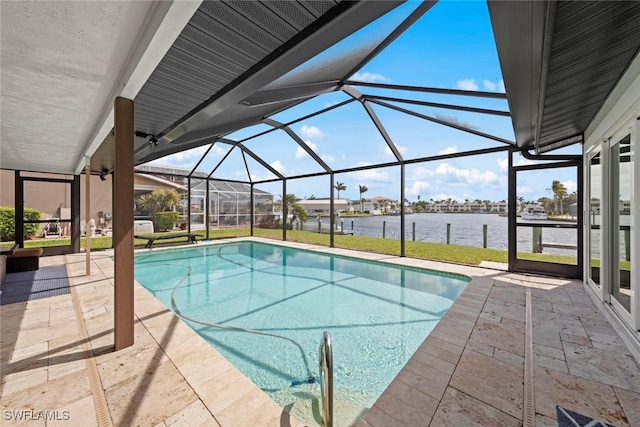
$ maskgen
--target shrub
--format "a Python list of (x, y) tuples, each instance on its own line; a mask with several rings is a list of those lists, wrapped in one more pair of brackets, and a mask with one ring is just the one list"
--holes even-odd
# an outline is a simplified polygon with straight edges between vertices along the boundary
[(171, 211), (164, 212), (157, 212), (155, 215), (155, 224), (159, 231), (172, 230), (176, 224), (179, 218), (179, 212)]
[(272, 214), (265, 214), (261, 215), (257, 225), (259, 228), (274, 229), (282, 228), (282, 224), (279, 217)]
[[(0, 207), (0, 240), (5, 241), (15, 241), (15, 209), (12, 207)], [(33, 223), (29, 224), (24, 224), (24, 239), (31, 239), (37, 234), (39, 227), (39, 223)], [(24, 219), (27, 221), (37, 221), (41, 219), (41, 211), (29, 208), (24, 208)]]

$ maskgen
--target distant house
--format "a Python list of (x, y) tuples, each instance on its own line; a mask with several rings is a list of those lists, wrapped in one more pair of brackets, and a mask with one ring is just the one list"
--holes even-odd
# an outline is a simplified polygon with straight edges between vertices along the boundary
[(391, 199), (383, 196), (377, 196), (369, 198), (365, 198), (362, 203), (359, 201), (352, 201), (352, 207), (354, 211), (358, 211), (369, 212), (375, 215), (390, 213), (396, 213), (400, 211), (400, 208), (396, 200)]
[(134, 207), (135, 211), (134, 216), (139, 219), (151, 219), (148, 212), (137, 205), (137, 201), (140, 196), (150, 193), (159, 188), (167, 188), (176, 190), (181, 196), (187, 192), (187, 186), (163, 177), (149, 174), (135, 173), (134, 176)]
[[(317, 199), (304, 199), (297, 202), (296, 204), (303, 208), (307, 213), (307, 214), (311, 216), (315, 214), (330, 214), (330, 198), (319, 198)], [(349, 209), (349, 199), (334, 199), (334, 208), (335, 212), (344, 211)]]
[[(207, 191), (206, 179), (208, 174), (201, 171), (195, 171), (191, 174), (191, 169), (158, 165), (145, 165), (137, 167), (139, 170), (152, 174), (159, 179), (171, 182), (185, 190), (181, 192), (183, 200), (180, 221), (186, 221), (189, 213), (191, 227), (197, 229), (204, 228), (207, 214), (210, 226), (233, 226), (246, 225), (250, 223), (251, 206), (251, 188), (249, 184), (212, 179), (208, 181), (209, 193), (209, 204), (206, 203)], [(273, 194), (254, 188), (255, 215), (273, 214)], [(187, 190), (189, 173), (191, 176), (191, 185), (190, 198)]]

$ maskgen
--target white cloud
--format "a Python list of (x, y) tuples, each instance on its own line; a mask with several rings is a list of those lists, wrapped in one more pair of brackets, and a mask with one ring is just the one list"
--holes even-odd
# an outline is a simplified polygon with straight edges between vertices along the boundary
[(225, 154), (227, 152), (222, 147), (218, 145), (214, 145), (214, 146), (211, 151), (210, 154), (212, 153), (218, 156), (221, 156)]
[(354, 80), (359, 81), (372, 83), (379, 82), (386, 82), (390, 81), (390, 79), (378, 73), (362, 72), (364, 73), (356, 72), (351, 78), (350, 80)]
[(455, 146), (449, 146), (451, 147), (447, 147), (438, 151), (438, 154), (443, 155), (457, 153), (458, 151), (457, 147)]
[[(162, 166), (183, 167), (190, 167), (192, 168), (208, 149), (208, 145), (203, 145), (203, 146), (169, 155), (148, 163), (151, 164)], [(217, 148), (225, 152), (220, 148), (214, 146), (214, 151)], [(213, 151), (217, 154), (219, 152)]]
[[(395, 159), (395, 157), (389, 146), (385, 144), (384, 150), (384, 154), (386, 157), (390, 157)], [(395, 143), (396, 148), (399, 152), (402, 155), (406, 154), (409, 150), (408, 147), (403, 146), (396, 144)]]
[(487, 91), (498, 92), (504, 93), (505, 91), (504, 80), (501, 79), (495, 83), (489, 80), (483, 80), (483, 85), (484, 87)]
[(411, 187), (406, 189), (406, 195), (409, 196), (415, 196), (419, 194), (424, 194), (426, 190), (430, 188), (430, 183), (425, 181), (414, 181)]
[[(500, 171), (505, 172), (508, 170), (508, 160), (509, 159), (505, 158), (503, 159), (499, 159), (497, 160), (498, 166)], [(525, 158), (520, 158), (516, 163), (515, 161), (515, 166), (523, 166), (533, 164), (536, 162), (527, 159)]]
[(496, 89), (497, 85), (497, 84), (488, 80), (483, 80), (483, 84), (485, 89), (489, 91), (493, 91)]
[[(356, 180), (363, 181), (366, 183), (371, 182), (389, 182), (389, 175), (387, 171), (383, 171), (376, 169), (370, 169), (366, 170), (363, 170), (347, 173)], [(365, 166), (369, 165), (369, 163), (359, 162), (359, 166)]]
[(426, 179), (431, 178), (434, 176), (434, 172), (424, 167), (420, 166), (420, 167), (413, 168), (410, 175), (411, 175), (409, 179), (412, 180), (418, 181)]
[(528, 186), (518, 186), (517, 189), (517, 193), (518, 195), (525, 194), (529, 194), (533, 192), (533, 190)]
[(303, 125), (300, 131), (303, 136), (307, 138), (321, 138), (323, 135), (322, 130), (321, 132), (319, 128), (312, 126)]
[(492, 171), (487, 170), (482, 172), (477, 169), (459, 169), (447, 163), (442, 163), (436, 168), (435, 173), (438, 175), (453, 177), (455, 181), (465, 183), (471, 185), (486, 185), (499, 183), (498, 176)]
[(286, 169), (279, 160), (277, 160), (269, 164), (271, 167), (282, 174), (284, 174), (286, 173)]
[(334, 156), (330, 155), (327, 155), (325, 154), (320, 156), (322, 160), (323, 160), (328, 163), (334, 162), (335, 160)]
[[(298, 159), (304, 158), (305, 156), (309, 156), (309, 155), (306, 150), (305, 151), (302, 147), (298, 146), (298, 147), (295, 154), (295, 158)], [(317, 151), (317, 145), (312, 142), (308, 140), (304, 141), (304, 142), (313, 152)]]
[(561, 183), (566, 187), (568, 195), (569, 194), (570, 194), (577, 190), (577, 183), (571, 180), (568, 180)]
[(477, 91), (479, 88), (477, 84), (474, 79), (465, 79), (461, 80), (458, 80), (456, 84), (457, 89), (472, 91)]

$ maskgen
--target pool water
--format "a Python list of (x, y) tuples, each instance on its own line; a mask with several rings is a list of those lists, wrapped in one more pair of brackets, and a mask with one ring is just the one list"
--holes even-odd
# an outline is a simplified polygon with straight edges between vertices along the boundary
[[(336, 425), (351, 425), (374, 403), (461, 293), (471, 279), (464, 276), (393, 265), (254, 242), (239, 242), (136, 254), (135, 279), (170, 308), (173, 288), (181, 282), (174, 301), (181, 312), (204, 321), (258, 330), (291, 338), (301, 345), (314, 374), (318, 374), (318, 351), (323, 331), (329, 331), (333, 339), (335, 415)], [(313, 424), (319, 421), (317, 408), (320, 389), (318, 383), (292, 386), (292, 382), (308, 378), (303, 356), (295, 344), (280, 338), (219, 329), (187, 322), (250, 379), (301, 421)]]

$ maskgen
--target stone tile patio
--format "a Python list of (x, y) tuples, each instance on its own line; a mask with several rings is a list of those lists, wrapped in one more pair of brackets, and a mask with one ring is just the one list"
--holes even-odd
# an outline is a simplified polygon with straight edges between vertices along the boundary
[[(524, 425), (526, 418), (525, 394), (527, 346), (527, 307), (531, 311), (533, 379), (535, 423), (541, 426), (555, 426), (556, 405), (621, 426), (640, 426), (640, 368), (611, 325), (595, 306), (579, 281), (520, 275), (505, 272), (339, 249), (290, 243), (286, 245), (345, 255), (363, 254), (364, 258), (465, 274), (474, 278), (472, 282), (357, 426)], [(234, 426), (302, 425), (274, 402), (147, 291), (135, 284), (136, 345), (114, 353), (113, 348), (113, 265), (108, 252), (92, 253), (92, 276), (84, 276), (84, 254), (43, 258), (40, 265), (66, 265), (72, 278), (72, 293), (40, 300), (1, 306), (1, 400), (3, 425), (65, 425)], [(27, 416), (23, 410), (32, 410), (29, 416), (66, 415), (68, 419), (46, 420), (7, 419), (7, 410), (12, 417)]]

